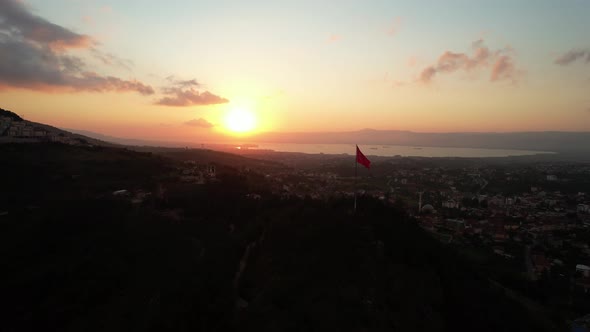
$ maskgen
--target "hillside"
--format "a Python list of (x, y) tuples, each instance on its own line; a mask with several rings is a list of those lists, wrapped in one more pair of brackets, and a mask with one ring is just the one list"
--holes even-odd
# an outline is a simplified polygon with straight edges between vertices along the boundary
[[(544, 321), (534, 317), (453, 252), (428, 236), (400, 211), (371, 198), (361, 198), (357, 215), (350, 215), (351, 200), (339, 199), (328, 201), (294, 198), (282, 199), (265, 190), (266, 179), (255, 172), (243, 172), (228, 165), (220, 168), (216, 181), (198, 185), (178, 183), (175, 176), (181, 162), (149, 153), (113, 148), (71, 146), (54, 144), (0, 144), (0, 153), (8, 158), (0, 166), (0, 173), (6, 174), (0, 199), (0, 250), (3, 254), (4, 270), (2, 289), (5, 311), (4, 328), (9, 331), (42, 330), (79, 331), (126, 331), (133, 330), (202, 331), (237, 330), (284, 331), (314, 330), (365, 331), (397, 330), (408, 331), (542, 331)], [(127, 188), (132, 198), (114, 196), (112, 191)], [(139, 204), (130, 199), (149, 192)], [(253, 190), (262, 196), (258, 199), (248, 196)]]
[(112, 143), (63, 130), (45, 124), (28, 121), (19, 116), (15, 113), (7, 110), (0, 109), (0, 143), (21, 143), (44, 142), (57, 142), (72, 145), (112, 146), (117, 145)]
[(8, 110), (7, 110), (0, 108), (0, 117), (6, 117), (14, 121), (23, 121), (23, 119), (15, 113)]

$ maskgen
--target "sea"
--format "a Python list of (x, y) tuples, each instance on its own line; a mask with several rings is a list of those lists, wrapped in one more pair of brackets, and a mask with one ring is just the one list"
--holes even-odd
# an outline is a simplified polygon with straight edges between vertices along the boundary
[[(504, 149), (465, 148), (414, 146), (384, 145), (359, 145), (359, 147), (365, 155), (382, 156), (388, 157), (399, 156), (434, 157), (463, 157), (470, 158), (493, 157), (524, 156), (543, 154), (552, 154), (554, 152)], [(356, 152), (354, 144), (310, 144), (288, 143), (259, 143), (251, 145), (239, 147), (242, 148), (264, 150), (272, 150), (280, 152), (296, 152), (312, 154), (345, 154), (354, 155)]]

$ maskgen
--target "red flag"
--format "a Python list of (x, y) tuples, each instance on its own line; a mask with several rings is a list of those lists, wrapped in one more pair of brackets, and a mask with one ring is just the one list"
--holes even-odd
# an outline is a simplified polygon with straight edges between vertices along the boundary
[(370, 165), (371, 163), (369, 159), (362, 153), (358, 147), (357, 145), (356, 147), (356, 162), (361, 164), (367, 168), (368, 169), (370, 169)]

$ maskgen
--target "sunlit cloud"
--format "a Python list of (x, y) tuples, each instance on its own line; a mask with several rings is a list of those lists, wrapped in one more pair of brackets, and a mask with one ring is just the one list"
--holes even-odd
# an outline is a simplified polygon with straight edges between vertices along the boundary
[(23, 2), (15, 0), (0, 0), (0, 67), (0, 90), (19, 88), (50, 92), (75, 92), (79, 91), (106, 92), (112, 91), (119, 92), (134, 91), (144, 95), (149, 95), (155, 92), (150, 86), (136, 80), (124, 80), (117, 77), (101, 75), (88, 69), (85, 62), (82, 58), (67, 54), (70, 49), (78, 48), (92, 51), (96, 54), (102, 54), (96, 48), (97, 43), (89, 36), (77, 33), (32, 14)]
[(491, 78), (490, 76), (491, 81), (495, 81), (507, 79), (508, 80), (514, 80), (514, 74), (516, 71), (512, 60), (509, 56), (503, 55), (498, 57), (498, 58), (494, 64), (492, 69)]
[(162, 88), (162, 92), (165, 96), (155, 102), (158, 105), (181, 107), (192, 106), (211, 105), (229, 103), (228, 99), (216, 95), (208, 91), (200, 92), (195, 89), (202, 85), (195, 80), (179, 80), (170, 75), (167, 79), (169, 82), (169, 86)]
[(556, 64), (564, 66), (571, 64), (579, 59), (586, 59), (584, 60), (586, 63), (590, 63), (590, 50), (586, 49), (573, 49), (558, 57), (554, 62)]
[(186, 88), (201, 87), (201, 84), (194, 79), (188, 80), (184, 80), (178, 79), (173, 75), (166, 77), (167, 82), (168, 80), (169, 87), (162, 88), (165, 93), (173, 93), (175, 92), (177, 88)]
[(436, 64), (428, 66), (422, 70), (419, 76), (418, 81), (422, 83), (430, 83), (436, 75), (446, 73), (453, 73), (459, 71), (464, 71), (468, 72), (491, 67), (490, 78), (492, 82), (504, 80), (516, 81), (518, 71), (515, 66), (513, 58), (514, 52), (510, 47), (494, 51), (485, 46), (484, 41), (480, 39), (472, 43), (472, 54), (461, 53), (457, 53), (450, 51), (445, 51), (439, 58)]
[(192, 119), (184, 123), (185, 125), (190, 126), (204, 128), (212, 128), (214, 125), (205, 119), (204, 118), (201, 118), (197, 119)]
[(435, 75), (437, 71), (433, 66), (429, 66), (422, 71), (418, 80), (424, 83), (428, 83), (432, 80)]
[(402, 20), (400, 17), (396, 17), (390, 25), (385, 31), (387, 35), (391, 36), (395, 36), (400, 30), (402, 25)]

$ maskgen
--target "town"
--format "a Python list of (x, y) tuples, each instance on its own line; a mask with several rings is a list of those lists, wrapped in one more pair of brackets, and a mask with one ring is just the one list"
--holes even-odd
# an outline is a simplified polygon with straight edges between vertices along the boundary
[[(140, 185), (130, 185), (118, 165), (112, 165), (110, 180), (95, 188), (105, 188), (91, 193), (90, 198), (130, 203), (135, 213), (153, 211), (155, 215), (175, 223), (186, 221), (186, 204), (195, 191), (205, 195), (207, 185), (224, 185), (223, 177), (229, 174), (244, 179), (247, 184), (243, 198), (245, 202), (280, 198), (286, 204), (292, 200), (328, 205), (333, 201), (347, 202), (348, 214), (354, 216), (353, 200), (357, 197), (360, 212), (367, 199), (404, 212), (408, 219), (445, 247), (455, 251), (513, 300), (541, 312), (550, 311), (558, 322), (562, 317), (582, 317), (570, 323), (579, 326), (590, 326), (590, 317), (580, 316), (590, 310), (590, 163), (561, 160), (559, 156), (487, 158), (457, 158), (389, 157), (369, 156), (372, 162), (370, 169), (359, 167), (355, 170), (354, 156), (347, 155), (287, 153), (226, 146), (224, 153), (207, 149), (119, 146), (22, 120), (13, 113), (5, 111), (0, 118), (0, 137), (9, 151), (43, 150), (60, 157), (63, 150), (72, 150), (76, 155), (112, 153), (118, 157), (128, 155), (153, 162), (153, 172), (146, 168), (134, 173)], [(76, 183), (87, 171), (84, 165), (76, 173), (51, 176), (52, 183)], [(0, 213), (4, 218), (13, 215), (14, 207), (7, 204)], [(63, 153), (65, 163), (74, 156)], [(144, 182), (145, 177), (151, 177), (154, 181)], [(186, 203), (172, 203), (179, 199)], [(34, 205), (26, 203), (26, 210)]]
[(476, 264), (492, 279), (556, 309), (572, 305), (588, 308), (590, 295), (590, 165), (586, 163), (529, 161), (512, 162), (507, 159), (494, 159), (464, 160), (453, 158), (373, 157), (376, 161), (370, 170), (363, 169), (354, 177), (354, 157), (317, 156), (315, 161), (302, 167), (265, 174), (274, 193), (285, 198), (293, 196), (327, 201), (337, 198), (352, 198), (355, 194), (360, 197), (370, 197), (380, 200), (385, 204), (403, 208), (420, 227), (442, 243), (455, 249)]

